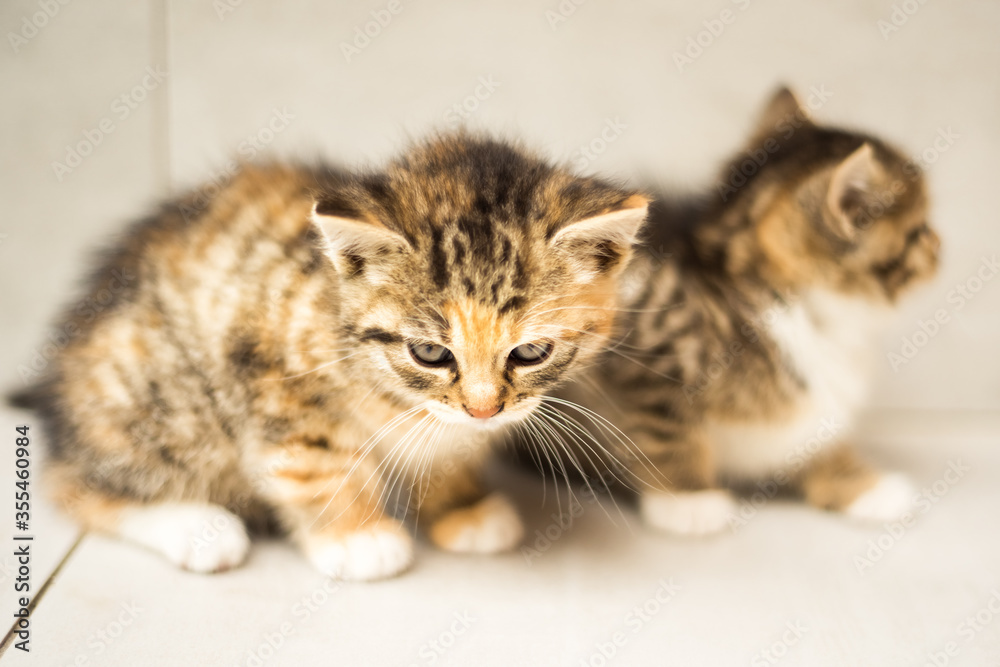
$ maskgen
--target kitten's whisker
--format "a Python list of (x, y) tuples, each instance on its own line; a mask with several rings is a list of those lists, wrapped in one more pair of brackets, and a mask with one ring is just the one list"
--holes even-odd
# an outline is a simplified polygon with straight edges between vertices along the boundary
[[(546, 406), (541, 406), (547, 408), (550, 414), (543, 413), (554, 426), (564, 431), (581, 445), (592, 451), (595, 457), (604, 463), (603, 456), (587, 442), (588, 439), (592, 441), (602, 450), (607, 451), (597, 440), (570, 416)], [(580, 452), (586, 457), (590, 465), (598, 475), (598, 478), (602, 483), (621, 519), (627, 524), (625, 515), (611, 491), (602, 473), (598, 472), (598, 466), (584, 448)], [(581, 472), (586, 487), (594, 497), (596, 502), (597, 493), (592, 484), (590, 475), (584, 474), (578, 462), (577, 467)], [(606, 464), (604, 468), (620, 483), (628, 487), (628, 485), (616, 475), (611, 464)], [(613, 525), (617, 526), (617, 523), (601, 502), (597, 502)], [(618, 463), (613, 454), (607, 452), (614, 464)], [(567, 425), (573, 426), (577, 433), (565, 429)], [(558, 418), (559, 422), (554, 421)]]
[[(429, 489), (430, 479), (430, 474), (436, 461), (437, 451), (440, 443), (445, 438), (444, 433), (446, 424), (437, 421), (434, 431), (429, 440), (430, 446), (425, 448), (417, 464), (416, 473), (411, 482), (406, 506), (408, 513), (412, 506), (414, 514), (418, 515), (426, 493)], [(412, 505), (413, 495), (415, 486), (417, 491), (417, 501), (415, 506)], [(448, 436), (450, 441), (450, 432)]]
[[(418, 405), (399, 414), (380, 428), (361, 446), (355, 454), (356, 460), (347, 473), (341, 476), (340, 484), (314, 519), (307, 528), (311, 529), (320, 518), (329, 508), (334, 499), (339, 495), (344, 486), (352, 477), (358, 468), (367, 458), (370, 453), (388, 433), (411, 417), (415, 413), (423, 408)], [(325, 484), (313, 495), (314, 499), (324, 492), (335, 479), (331, 479)], [(371, 479), (371, 475), (358, 493), (359, 496)], [(374, 468), (376, 473), (381, 463)], [(336, 516), (337, 519), (343, 511)]]
[[(542, 464), (540, 458), (536, 458), (536, 451), (533, 446), (528, 452), (533, 462), (540, 471), (542, 470)], [(514, 424), (514, 430), (518, 435), (526, 436), (527, 434), (523, 433), (524, 427), (522, 422), (518, 422)], [(534, 445), (534, 443), (525, 442), (525, 444), (529, 444)], [(519, 442), (522, 440), (519, 439), (514, 442)]]
[[(366, 487), (373, 477), (377, 476), (382, 483), (377, 498), (373, 493), (369, 497), (369, 503), (374, 499), (373, 507), (364, 520), (365, 522), (378, 511), (384, 509), (386, 504), (391, 498), (392, 491), (398, 479), (397, 468), (409, 449), (407, 460), (412, 456), (415, 449), (410, 446), (422, 434), (433, 418), (431, 414), (427, 414), (416, 424), (408, 430), (382, 459), (363, 486), (362, 490)], [(380, 469), (391, 464), (391, 470), (387, 467), (379, 473)], [(405, 473), (405, 466), (400, 473)], [(387, 482), (389, 486), (385, 486)]]
[(519, 321), (519, 325), (529, 318), (537, 317), (554, 312), (558, 312), (564, 310), (594, 310), (618, 312), (639, 313), (657, 313), (683, 305), (684, 304), (672, 304), (668, 306), (653, 308), (632, 308), (603, 305), (583, 305), (561, 306), (541, 311), (537, 311), (537, 309), (553, 301), (565, 299), (566, 295), (554, 295), (538, 302), (532, 305), (522, 316)]
[[(407, 431), (407, 433), (395, 443), (386, 456), (382, 458), (351, 500), (344, 504), (344, 509), (334, 517), (327, 521), (320, 530), (324, 529), (339, 518), (365, 491), (372, 480), (376, 479), (378, 484), (382, 482), (382, 476), (379, 472), (383, 465), (392, 459), (394, 453), (407, 445), (407, 441), (410, 435), (430, 418), (430, 415), (426, 415)], [(367, 521), (380, 507), (377, 501), (368, 515), (363, 518), (362, 523)], [(378, 495), (379, 502), (383, 495), (384, 486), (380, 486), (380, 491)], [(376, 496), (368, 493), (368, 502), (372, 503)]]
[[(559, 496), (559, 489), (557, 473), (557, 467), (558, 455), (554, 460), (551, 455), (544, 435), (534, 421), (535, 417), (533, 412), (522, 424), (531, 436), (533, 442), (537, 447), (540, 456), (544, 456), (548, 464), (547, 469), (551, 473), (553, 481), (553, 489), (557, 500), (557, 504), (561, 510), (561, 500)], [(545, 468), (542, 466), (543, 478), (543, 504), (547, 499), (545, 482)]]
[(638, 314), (658, 313), (683, 306), (685, 304), (681, 303), (657, 308), (640, 309), (634, 308), (625, 308), (609, 306), (566, 306), (554, 308), (535, 313), (533, 313), (529, 310), (526, 314), (536, 318), (550, 313), (568, 310), (595, 310), (628, 313), (640, 313)]
[[(533, 412), (529, 418), (532, 424), (539, 432), (542, 437), (541, 441), (543, 445), (552, 449), (553, 456), (559, 470), (562, 474), (570, 497), (570, 502), (576, 498), (572, 488), (572, 484), (569, 478), (568, 472), (558, 451), (555, 447), (557, 443), (554, 440), (561, 437), (547, 424), (544, 421), (537, 412)], [(557, 503), (557, 507), (560, 515), (562, 514), (561, 497), (558, 491), (558, 479), (553, 475), (555, 486)], [(544, 438), (543, 432), (547, 432), (554, 439), (550, 441)], [(572, 457), (570, 456), (571, 463), (573, 463)], [(565, 443), (562, 443), (565, 448)]]
[(418, 505), (419, 503), (419, 487), (424, 479), (424, 466), (429, 453), (436, 448), (437, 440), (440, 429), (440, 423), (434, 423), (417, 446), (418, 452), (412, 473), (408, 475), (408, 486), (406, 502), (403, 506), (404, 516), (408, 517), (416, 511), (412, 504), (414, 489), (418, 487)]
[[(580, 433), (600, 445), (593, 436), (566, 414), (545, 406), (539, 406), (547, 408), (547, 412), (542, 412), (546, 419), (552, 423), (553, 427), (558, 427), (583, 446), (589, 448), (599, 460), (603, 460), (599, 453), (591, 447), (584, 438), (580, 437)], [(582, 476), (587, 489), (593, 494), (596, 501), (596, 492), (590, 480), (590, 476), (583, 471), (581, 466), (574, 455), (573, 459)], [(625, 521), (625, 515), (612, 494), (602, 474), (598, 473), (602, 482), (622, 520)], [(585, 449), (580, 449), (581, 453), (586, 457), (591, 467), (597, 472), (598, 467)], [(614, 472), (611, 465), (608, 464), (604, 466), (619, 483), (625, 484)], [(598, 503), (613, 525), (617, 525), (614, 519), (602, 504)], [(567, 425), (573, 426), (579, 433), (566, 430)], [(617, 462), (609, 452), (613, 462)], [(559, 422), (555, 421), (557, 417)]]
[(571, 331), (583, 335), (587, 335), (598, 339), (598, 345), (591, 349), (599, 352), (614, 351), (620, 347), (626, 347), (635, 350), (637, 354), (642, 354), (659, 358), (663, 358), (668, 355), (661, 355), (648, 352), (649, 348), (644, 348), (625, 343), (626, 338), (633, 331), (630, 330), (621, 336), (618, 341), (613, 341), (609, 347), (606, 342), (613, 340), (610, 338), (606, 338), (593, 332), (577, 329), (563, 324), (553, 324), (545, 325), (546, 328), (556, 328), (563, 331)]
[[(406, 480), (400, 483), (400, 494), (408, 486), (406, 503), (402, 505), (403, 516), (409, 516), (411, 512), (411, 506), (414, 486), (422, 479), (421, 475), (424, 461), (432, 447), (439, 430), (439, 424), (436, 419), (422, 434), (412, 449), (417, 457), (411, 469), (409, 457), (404, 465), (402, 473)], [(399, 508), (401, 504), (397, 503), (395, 507)]]
[(580, 374), (576, 376), (569, 378), (569, 381), (582, 384), (586, 383), (585, 387), (598, 396), (615, 411), (620, 414), (625, 414), (621, 408), (600, 386), (592, 377), (584, 374)]
[[(601, 466), (597, 465), (584, 448), (580, 450), (597, 474), (601, 474), (600, 469), (603, 468), (612, 475), (615, 480), (627, 487), (631, 486), (615, 473), (614, 467), (627, 470), (627, 467), (614, 456), (613, 452), (610, 451), (573, 417), (564, 412), (543, 404), (539, 406), (539, 410), (551, 420), (558, 419), (562, 427), (571, 429), (566, 432), (576, 439), (582, 447), (586, 447), (601, 462)], [(605, 460), (604, 453), (610, 458), (610, 462)]]
[[(413, 485), (419, 478), (419, 462), (426, 454), (428, 449), (425, 445), (429, 442), (435, 442), (441, 429), (442, 424), (431, 415), (427, 415), (432, 419), (422, 426), (421, 430), (409, 437), (407, 446), (410, 450), (398, 473), (396, 472), (397, 466), (402, 458), (402, 452), (396, 459), (391, 472), (385, 475), (390, 480), (390, 485), (384, 493), (384, 498), (379, 501), (384, 505), (390, 501), (395, 488), (398, 482), (401, 492), (404, 485), (408, 482), (410, 486), (407, 501), (403, 508), (404, 513), (408, 515), (409, 511)], [(418, 459), (417, 469), (411, 468), (410, 463), (415, 455)], [(400, 503), (395, 503), (398, 510)]]
[[(578, 472), (585, 483), (589, 487), (588, 477), (580, 462), (573, 452), (571, 447), (564, 439), (558, 424), (554, 422), (543, 412), (538, 412), (534, 414), (538, 420), (540, 426), (553, 436), (553, 444), (559, 446), (562, 450), (566, 458)], [(572, 489), (572, 484), (568, 477), (567, 470), (563, 468), (564, 474), (569, 492), (572, 500), (576, 499)]]
[(357, 400), (355, 406), (349, 415), (349, 417), (353, 417), (357, 412), (365, 403), (369, 396), (376, 391), (376, 386), (373, 386), (369, 391), (364, 394), (361, 398)]
[(264, 381), (282, 381), (302, 377), (318, 371), (343, 361), (356, 355), (359, 351), (352, 352), (353, 353), (337, 359), (324, 363), (317, 367), (311, 370), (300, 373), (279, 378), (265, 378)]
[[(420, 410), (422, 406), (416, 406), (399, 414), (374, 432), (358, 449), (353, 455), (356, 459), (354, 464), (341, 481), (341, 485), (333, 495), (337, 495), (345, 482), (351, 477), (361, 463), (387, 433), (406, 420), (416, 412)], [(329, 485), (332, 481), (326, 484), (314, 494), (313, 498), (318, 497)]]
[[(634, 457), (654, 478), (662, 478), (662, 474), (655, 469), (655, 465), (635, 443), (623, 432), (611, 422), (596, 412), (574, 402), (551, 396), (542, 396), (542, 401), (548, 401), (574, 409), (586, 417), (596, 427), (603, 432), (612, 435), (622, 447), (624, 451)], [(658, 489), (653, 485), (636, 476), (638, 480), (653, 489)]]
[(543, 496), (542, 503), (545, 503), (547, 490), (545, 472), (545, 467), (542, 463), (540, 454), (537, 449), (533, 434), (526, 432), (526, 422), (519, 422), (515, 424), (515, 430), (524, 438), (519, 441), (531, 447), (528, 451), (529, 455), (539, 471), (542, 475), (543, 487)]
[(517, 324), (521, 324), (527, 319), (535, 314), (535, 310), (553, 301), (564, 298), (564, 295), (555, 295), (541, 300), (529, 307), (519, 319)]
[[(386, 475), (390, 484), (383, 498), (381, 496), (378, 503), (384, 507), (393, 498), (392, 494), (398, 482), (400, 486), (400, 493), (405, 483), (404, 478), (410, 477), (412, 482), (410, 463), (414, 456), (423, 451), (423, 446), (427, 438), (435, 428), (437, 419), (433, 419), (423, 424), (421, 429), (410, 438), (406, 446), (409, 450), (404, 461), (402, 461), (403, 453), (402, 451), (394, 463), (391, 471)], [(400, 472), (396, 472), (398, 466)]]
[(660, 372), (641, 362), (634, 359), (630, 356), (615, 349), (611, 348), (607, 348), (608, 351), (621, 357), (637, 365), (658, 376), (671, 381), (679, 384), (683, 381), (679, 378), (675, 378)]

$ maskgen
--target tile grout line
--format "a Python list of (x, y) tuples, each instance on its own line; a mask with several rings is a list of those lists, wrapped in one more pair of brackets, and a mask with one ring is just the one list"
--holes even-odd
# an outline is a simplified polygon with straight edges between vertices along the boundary
[(170, 117), (172, 78), (173, 74), (170, 66), (169, 37), (169, 0), (153, 0), (152, 5), (150, 33), (151, 37), (150, 53), (154, 62), (161, 62), (166, 69), (167, 76), (154, 107), (152, 149), (154, 177), (160, 198), (168, 196), (172, 189), (170, 143)]
[[(69, 549), (56, 566), (28, 605), (28, 619), (32, 617), (36, 608), (39, 604), (55, 579), (83, 540), (87, 533), (82, 530)], [(10, 629), (6, 634), (0, 644), (0, 659), (4, 656), (11, 644), (16, 631), (18, 620), (15, 620)]]

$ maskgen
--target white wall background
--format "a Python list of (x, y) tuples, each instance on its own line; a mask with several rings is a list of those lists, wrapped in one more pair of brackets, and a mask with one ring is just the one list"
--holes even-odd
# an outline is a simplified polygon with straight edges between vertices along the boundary
[[(610, 119), (626, 126), (587, 169), (684, 188), (704, 186), (722, 159), (742, 143), (758, 107), (779, 81), (833, 93), (817, 112), (818, 118), (863, 128), (892, 139), (912, 155), (928, 151), (934, 220), (944, 239), (944, 266), (938, 281), (908, 301), (882, 346), (896, 352), (937, 309), (946, 309), (950, 321), (896, 372), (882, 355), (872, 409), (995, 410), (1000, 406), (1000, 278), (988, 282), (959, 310), (949, 293), (975, 276), (984, 258), (1000, 252), (996, 181), (1000, 171), (1000, 4), (984, 1), (853, 0), (817, 5), (789, 0), (720, 0), (680, 3), (551, 0), (472, 3), (400, 0), (393, 15), (388, 0), (342, 3), (217, 0), (195, 3), (159, 1), (58, 4), (57, 0), (6, 0), (0, 7), (0, 91), (0, 361), (4, 386), (19, 384), (17, 365), (38, 362), (47, 323), (71, 293), (86, 263), (86, 253), (171, 191), (224, 173), (225, 164), (252, 135), (277, 155), (325, 157), (350, 163), (382, 160), (407, 138), (449, 124), (448, 110), (475, 93), (482, 80), (494, 81), (468, 122), (520, 137), (557, 158), (580, 161), (579, 148), (597, 138)], [(348, 61), (341, 47), (373, 20), (372, 12), (392, 20)], [(53, 167), (89, 136), (101, 141), (66, 174)], [(704, 51), (681, 70), (674, 61), (700, 33)], [(149, 66), (167, 74), (151, 91), (139, 90)], [(267, 134), (276, 109), (291, 117), (279, 132)], [(935, 154), (935, 140), (942, 131), (958, 136), (953, 141)], [(899, 29), (883, 35), (885, 24), (895, 18)], [(728, 24), (712, 23), (725, 11)]]

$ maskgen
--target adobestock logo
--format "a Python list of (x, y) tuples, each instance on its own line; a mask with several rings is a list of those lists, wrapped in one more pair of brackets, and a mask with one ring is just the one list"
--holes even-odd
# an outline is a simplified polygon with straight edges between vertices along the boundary
[(887, 19), (880, 19), (876, 23), (880, 33), (886, 42), (892, 34), (900, 30), (909, 20), (913, 16), (926, 4), (927, 0), (907, 0), (898, 4), (893, 4), (891, 13)]
[(790, 621), (785, 624), (785, 629), (780, 638), (767, 647), (758, 652), (751, 660), (751, 667), (766, 667), (777, 663), (788, 654), (791, 647), (795, 646), (809, 629), (799, 621)]
[[(728, 26), (734, 24), (739, 14), (727, 8), (720, 11), (716, 17), (705, 19), (702, 23), (703, 29), (687, 38), (686, 47), (681, 51), (674, 51), (673, 60), (678, 72), (683, 73), (685, 69), (690, 66), (706, 52), (726, 30)], [(732, 0), (732, 4), (736, 5), (740, 11), (745, 11), (751, 4), (751, 0)]]
[(86, 326), (92, 322), (115, 303), (118, 295), (132, 286), (137, 277), (127, 267), (111, 269), (102, 284), (85, 299), (76, 306), (71, 317), (61, 328), (50, 330), (46, 336), (47, 340), (40, 348), (33, 350), (30, 365), (19, 364), (17, 371), (22, 381), (27, 385), (38, 380), (46, 370), (50, 362), (65, 348), (86, 330)]
[(52, 161), (52, 167), (58, 181), (61, 182), (78, 167), (83, 163), (84, 159), (93, 154), (96, 148), (126, 120), (163, 82), (169, 74), (158, 66), (146, 66), (145, 74), (137, 85), (114, 99), (110, 105), (111, 115), (103, 117), (94, 127), (84, 130), (81, 139), (74, 144), (67, 146), (64, 162)]
[(588, 143), (580, 146), (573, 160), (573, 166), (578, 171), (583, 171), (593, 162), (606, 152), (608, 146), (616, 141), (629, 126), (616, 117), (612, 119), (608, 117), (601, 132)]
[(600, 641), (594, 644), (594, 652), (577, 662), (579, 667), (605, 667), (611, 664), (620, 651), (629, 641), (630, 637), (639, 633), (671, 602), (681, 589), (680, 585), (676, 583), (671, 578), (659, 580), (658, 587), (651, 596), (641, 603), (636, 605), (626, 613), (623, 619), (624, 628), (615, 632), (605, 641)]
[(478, 77), (477, 85), (471, 94), (458, 103), (453, 104), (444, 115), (444, 119), (451, 125), (457, 125), (471, 117), (480, 108), (481, 104), (490, 98), (497, 89), (501, 86), (501, 82), (495, 80), (492, 74)]
[(975, 272), (965, 280), (957, 284), (946, 295), (946, 302), (953, 305), (951, 309), (939, 308), (928, 319), (917, 319), (917, 329), (910, 334), (902, 337), (898, 348), (887, 353), (886, 357), (891, 369), (896, 373), (903, 366), (909, 364), (952, 319), (952, 315), (960, 311), (981, 292), (984, 287), (1000, 270), (1000, 262), (994, 254), (989, 257), (984, 256)]
[(858, 573), (864, 577), (867, 570), (875, 566), (907, 533), (917, 523), (919, 518), (929, 512), (972, 470), (971, 466), (965, 464), (959, 459), (948, 461), (948, 467), (938, 479), (922, 488), (912, 499), (913, 509), (904, 513), (895, 521), (884, 523), (882, 532), (877, 536), (868, 540), (864, 553), (856, 555), (853, 559), (853, 563)]
[(63, 6), (69, 4), (70, 0), (39, 0), (37, 4), (40, 10), (31, 15), (22, 17), (20, 29), (18, 32), (8, 32), (7, 37), (13, 51), (16, 55), (29, 41), (39, 34), (61, 10)]
[(402, 12), (403, 7), (400, 0), (390, 0), (383, 9), (372, 10), (370, 14), (373, 19), (354, 28), (354, 36), (351, 42), (341, 42), (339, 46), (346, 62), (350, 63), (353, 58), (361, 54), (382, 32), (386, 28), (391, 24), (395, 16)]
[[(433, 664), (457, 643), (458, 639), (464, 635), (473, 625), (478, 620), (467, 611), (457, 612), (452, 613), (452, 621), (448, 627), (440, 632), (437, 636), (423, 643), (417, 652), (423, 664)], [(420, 663), (411, 663), (410, 667), (417, 667)]]
[(281, 133), (288, 128), (296, 116), (285, 107), (273, 107), (271, 117), (253, 133), (248, 135), (235, 147), (240, 160), (229, 160), (222, 169), (206, 180), (204, 185), (191, 197), (184, 199), (180, 205), (180, 213), (187, 222), (197, 218), (240, 171), (243, 162), (251, 162)]
[(545, 16), (552, 30), (554, 31), (571, 16), (575, 13), (578, 7), (584, 4), (587, 0), (561, 0), (555, 10), (546, 10)]

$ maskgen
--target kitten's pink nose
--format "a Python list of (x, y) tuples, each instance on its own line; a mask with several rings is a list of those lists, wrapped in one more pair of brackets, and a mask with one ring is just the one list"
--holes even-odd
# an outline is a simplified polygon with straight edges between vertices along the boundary
[(471, 407), (466, 408), (470, 415), (479, 419), (487, 419), (499, 412), (501, 406), (497, 405), (486, 409), (479, 409)]

